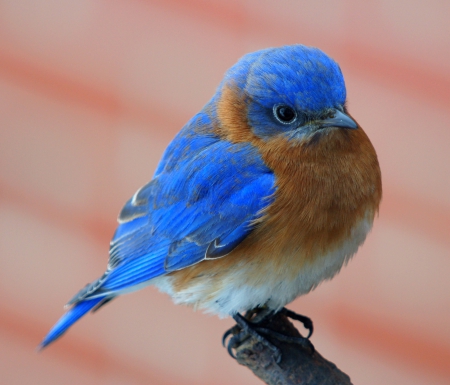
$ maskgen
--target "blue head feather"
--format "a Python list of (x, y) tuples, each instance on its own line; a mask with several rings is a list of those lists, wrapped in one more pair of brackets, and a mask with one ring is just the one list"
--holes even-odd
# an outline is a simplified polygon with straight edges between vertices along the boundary
[[(237, 87), (248, 100), (248, 119), (255, 133), (259, 136), (264, 137), (292, 130), (291, 126), (277, 122), (273, 115), (273, 106), (280, 104), (287, 105), (295, 109), (304, 120), (316, 117), (323, 113), (328, 109), (336, 108), (342, 109), (346, 99), (346, 91), (343, 75), (337, 63), (323, 52), (316, 48), (299, 45), (293, 45), (259, 51), (244, 56), (228, 71), (221, 86), (225, 84)], [(297, 123), (301, 123), (301, 118)]]

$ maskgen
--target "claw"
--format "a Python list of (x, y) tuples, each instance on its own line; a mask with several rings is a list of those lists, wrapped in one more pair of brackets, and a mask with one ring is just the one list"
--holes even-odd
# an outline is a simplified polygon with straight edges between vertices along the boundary
[(280, 312), (285, 315), (289, 318), (296, 320), (302, 323), (304, 327), (308, 330), (308, 335), (304, 338), (308, 339), (312, 336), (314, 328), (313, 329), (313, 324), (312, 320), (308, 317), (298, 314), (288, 309), (284, 308), (282, 308)]
[(227, 345), (227, 350), (229, 354), (232, 358), (237, 359), (233, 352), (233, 350), (232, 350), (235, 346), (234, 339), (233, 341), (234, 337), (232, 337), (229, 342), (228, 347)]
[(231, 335), (235, 335), (239, 333), (241, 329), (238, 325), (236, 325), (232, 327), (225, 332), (222, 338), (222, 344), (225, 348), (226, 344), (226, 339)]
[(226, 345), (226, 340), (228, 337), (229, 336), (233, 334), (232, 330), (234, 329), (232, 328), (231, 328), (227, 330), (224, 334), (222, 338), (222, 344), (224, 348)]
[[(248, 333), (244, 331), (240, 331), (238, 334), (234, 334), (232, 338), (229, 341), (227, 346), (227, 350), (231, 357), (235, 359), (236, 359), (236, 357), (233, 352), (232, 349), (236, 349), (239, 345), (249, 338), (249, 334)], [(238, 329), (237, 324), (236, 326), (232, 328), (228, 331), (227, 330), (226, 335), (229, 331), (231, 335), (233, 333), (232, 331), (233, 329), (237, 330)]]

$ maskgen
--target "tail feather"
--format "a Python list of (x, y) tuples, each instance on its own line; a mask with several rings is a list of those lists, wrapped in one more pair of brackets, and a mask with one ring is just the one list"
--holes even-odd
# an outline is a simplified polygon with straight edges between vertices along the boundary
[(80, 318), (99, 304), (100, 302), (105, 301), (105, 297), (99, 297), (94, 299), (84, 300), (78, 303), (65, 313), (58, 321), (49, 332), (43, 340), (39, 346), (39, 350), (44, 348), (53, 342), (66, 332), (70, 326), (74, 324)]
[(66, 305), (67, 306), (75, 305), (76, 304), (91, 296), (99, 290), (105, 281), (108, 276), (109, 271), (108, 271), (103, 274), (103, 276), (93, 282), (92, 282), (88, 284), (75, 295)]

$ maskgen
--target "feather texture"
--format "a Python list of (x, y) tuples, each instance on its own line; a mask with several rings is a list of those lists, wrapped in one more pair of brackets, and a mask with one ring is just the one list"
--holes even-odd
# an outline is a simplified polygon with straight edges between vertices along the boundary
[[(375, 151), (367, 136), (345, 109), (346, 91), (343, 75), (337, 63), (319, 49), (298, 45), (262, 50), (246, 55), (227, 72), (216, 93), (203, 109), (189, 121), (168, 146), (150, 182), (137, 191), (125, 205), (118, 217), (119, 225), (111, 242), (109, 263), (103, 276), (85, 287), (68, 302), (71, 307), (44, 339), (41, 346), (46, 346), (64, 333), (68, 328), (88, 311), (97, 309), (117, 296), (153, 284), (172, 296), (175, 302), (191, 305), (221, 315), (227, 315), (264, 305), (276, 311), (297, 297), (310, 291), (324, 280), (332, 278), (359, 248), (371, 227), (381, 199), (381, 175)], [(282, 110), (288, 115), (277, 115)]]

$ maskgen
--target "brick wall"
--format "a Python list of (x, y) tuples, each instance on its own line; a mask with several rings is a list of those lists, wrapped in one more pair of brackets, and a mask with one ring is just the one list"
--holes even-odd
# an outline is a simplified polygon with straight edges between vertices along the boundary
[(33, 349), (62, 312), (62, 305), (83, 285), (100, 275), (106, 266), (109, 241), (115, 228), (115, 218), (123, 203), (151, 176), (166, 145), (184, 123), (210, 99), (225, 70), (246, 52), (269, 46), (298, 43), (321, 47), (341, 64), (347, 82), (350, 112), (367, 131), (377, 150), (383, 172), (384, 194), (380, 215), (364, 247), (341, 275), (291, 304), (292, 309), (311, 316), (315, 322), (314, 343), (319, 351), (351, 376), (355, 384), (448, 384), (450, 380), (450, 151), (450, 109), (450, 3), (445, 1), (359, 1), (175, 0), (78, 0), (60, 1), (0, 0), (0, 382), (6, 384), (199, 384), (260, 383), (251, 373), (235, 364), (220, 345), (221, 334), (233, 322), (197, 313), (187, 308), (174, 306), (169, 298), (150, 288), (119, 299), (93, 316), (88, 315), (55, 345), (39, 354)]

